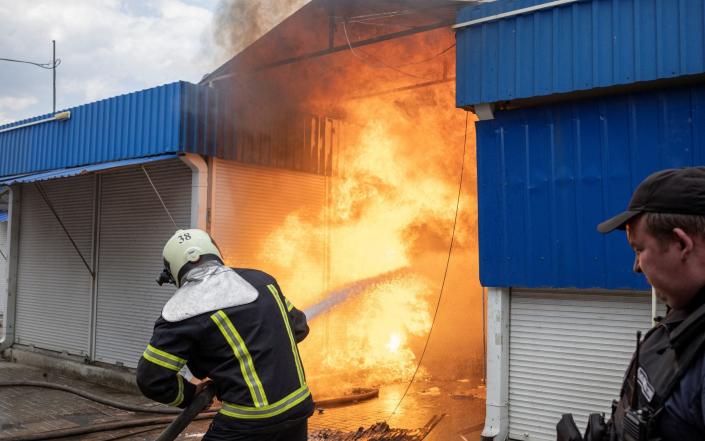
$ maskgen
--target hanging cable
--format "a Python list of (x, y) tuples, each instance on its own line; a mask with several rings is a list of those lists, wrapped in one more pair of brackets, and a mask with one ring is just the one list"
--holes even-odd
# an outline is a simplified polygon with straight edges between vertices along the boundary
[(178, 230), (179, 228), (171, 214), (157, 189), (150, 177), (144, 165), (141, 166), (141, 167), (150, 184), (154, 190), (154, 191), (161, 203), (167, 214), (171, 220), (175, 228)]
[(347, 27), (345, 22), (343, 22), (343, 29), (347, 44), (352, 54), (363, 62), (371, 67), (376, 68), (386, 68), (390, 69), (407, 76), (427, 81), (433, 81), (433, 79), (428, 78), (409, 73), (402, 70), (394, 66), (388, 64), (382, 60), (378, 58), (373, 55), (361, 50), (358, 51), (365, 55), (369, 58), (375, 60), (383, 66), (375, 66), (369, 63), (368, 60), (363, 57), (361, 57), (353, 47), (350, 39), (348, 34)]
[(436, 320), (443, 294), (449, 268), (456, 230), (460, 204), (466, 153), (467, 149), (467, 140), (469, 116), (469, 112), (466, 112), (465, 131), (463, 145), (463, 153), (461, 165), (460, 179), (454, 219), (450, 244), (448, 250), (448, 254), (443, 277), (437, 302), (435, 308), (431, 325), (422, 351), (412, 377), (397, 404), (387, 420), (388, 421), (393, 417), (403, 400), (406, 396), (419, 370), (424, 357), (427, 350)]
[[(376, 13), (362, 15), (352, 16), (347, 19), (351, 20), (362, 21), (382, 19), (391, 18), (406, 15), (410, 15), (418, 12), (417, 10), (407, 9), (408, 10), (391, 11)], [(342, 20), (346, 20), (346, 17), (334, 17), (337, 19)]]
[(36, 189), (60, 225), (79, 256), (90, 274), (92, 278), (95, 278), (95, 274), (93, 270), (90, 266), (78, 247), (78, 246), (70, 234), (67, 228), (62, 221), (50, 200), (46, 191), (43, 187), (39, 182), (34, 182)]

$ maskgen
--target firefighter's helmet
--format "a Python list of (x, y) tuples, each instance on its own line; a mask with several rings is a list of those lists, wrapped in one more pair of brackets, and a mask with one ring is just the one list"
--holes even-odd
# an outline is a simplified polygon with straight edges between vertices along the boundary
[(219, 249), (209, 234), (202, 230), (198, 229), (189, 229), (187, 230), (178, 230), (167, 242), (163, 250), (163, 256), (165, 268), (171, 276), (177, 287), (180, 287), (181, 272), (188, 263), (196, 263), (202, 256), (209, 255), (213, 255), (222, 261), (222, 256)]

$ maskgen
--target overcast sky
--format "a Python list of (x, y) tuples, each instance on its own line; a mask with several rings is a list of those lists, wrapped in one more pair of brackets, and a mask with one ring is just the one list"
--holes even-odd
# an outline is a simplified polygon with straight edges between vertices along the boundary
[[(213, 43), (213, 15), (219, 0), (0, 0), (0, 58), (12, 58), (44, 63), (52, 59), (51, 39), (57, 40), (57, 56), (62, 62), (57, 71), (57, 110), (113, 96), (180, 80), (198, 82), (203, 75), (215, 69), (229, 57)], [(52, 71), (29, 65), (0, 61), (0, 124), (48, 113), (52, 110)]]

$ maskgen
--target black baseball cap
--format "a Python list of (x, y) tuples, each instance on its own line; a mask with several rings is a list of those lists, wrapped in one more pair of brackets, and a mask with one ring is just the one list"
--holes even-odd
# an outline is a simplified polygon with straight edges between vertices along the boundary
[(624, 229), (627, 222), (638, 215), (647, 212), (696, 215), (705, 215), (705, 167), (690, 167), (684, 168), (663, 170), (652, 174), (642, 181), (634, 192), (628, 206), (627, 210), (599, 224), (597, 230), (602, 233), (607, 233), (617, 229)]

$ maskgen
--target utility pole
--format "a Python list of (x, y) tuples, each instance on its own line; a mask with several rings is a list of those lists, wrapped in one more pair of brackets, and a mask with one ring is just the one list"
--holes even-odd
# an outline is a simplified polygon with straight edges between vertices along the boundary
[(56, 68), (61, 64), (61, 60), (56, 58), (56, 44), (55, 40), (52, 40), (53, 56), (51, 63), (41, 63), (24, 60), (15, 59), (9, 58), (4, 58), (0, 57), (0, 62), (10, 62), (27, 64), (42, 68), (43, 69), (52, 70), (53, 83), (52, 88), (52, 93), (53, 97), (52, 104), (52, 112), (56, 114)]
[(52, 68), (53, 78), (53, 109), (52, 113), (56, 113), (56, 66), (57, 68), (56, 61), (56, 44), (55, 40), (52, 40), (53, 50)]

